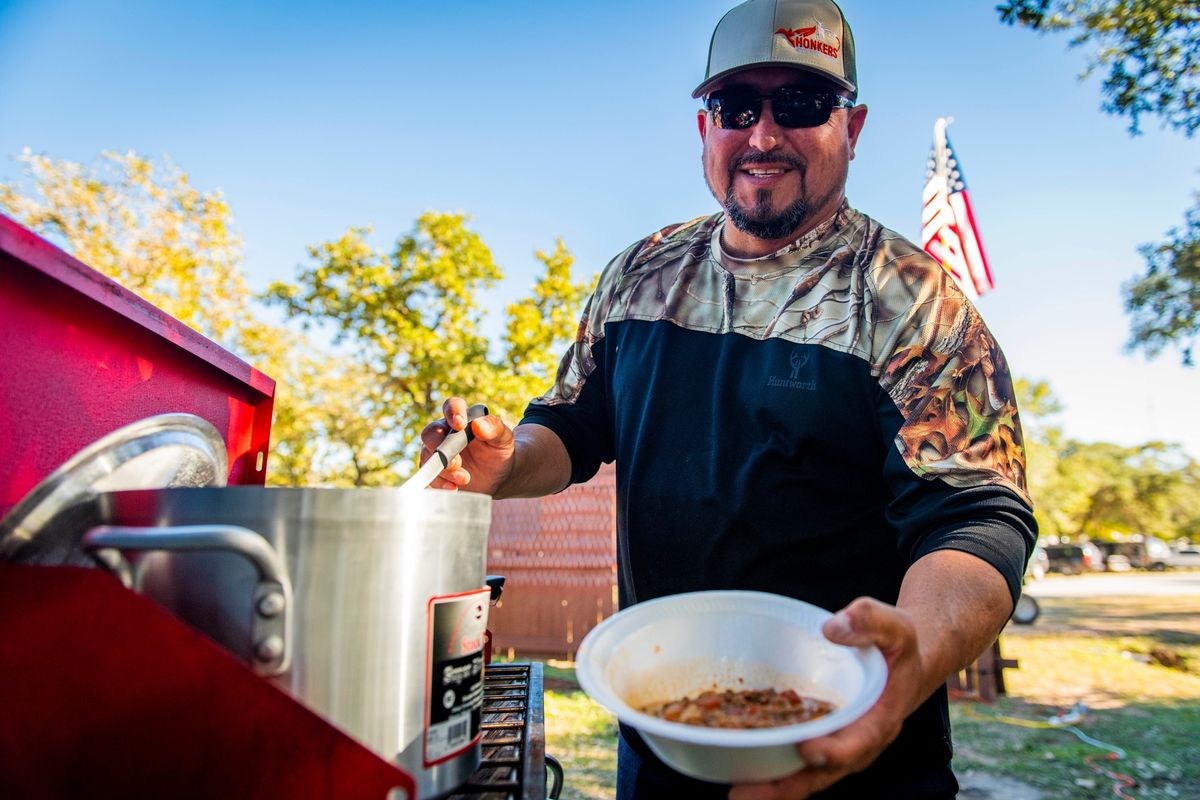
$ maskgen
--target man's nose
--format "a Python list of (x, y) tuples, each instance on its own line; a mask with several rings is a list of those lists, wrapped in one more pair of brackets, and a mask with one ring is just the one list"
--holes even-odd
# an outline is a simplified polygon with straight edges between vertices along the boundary
[(763, 100), (763, 107), (758, 119), (751, 130), (750, 146), (762, 152), (768, 152), (779, 146), (782, 138), (781, 128), (775, 120), (769, 100)]

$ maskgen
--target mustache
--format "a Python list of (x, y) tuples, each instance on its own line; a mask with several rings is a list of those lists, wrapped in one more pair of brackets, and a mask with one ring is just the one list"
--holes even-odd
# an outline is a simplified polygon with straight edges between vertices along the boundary
[(734, 159), (730, 168), (730, 175), (742, 166), (758, 164), (785, 164), (790, 167), (801, 170), (805, 167), (805, 162), (796, 155), (781, 153), (768, 153), (753, 151), (741, 155)]

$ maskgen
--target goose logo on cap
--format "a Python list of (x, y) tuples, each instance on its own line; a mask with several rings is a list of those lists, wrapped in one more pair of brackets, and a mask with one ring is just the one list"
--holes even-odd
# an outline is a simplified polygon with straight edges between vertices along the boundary
[(809, 27), (790, 29), (781, 27), (775, 33), (785, 38), (794, 49), (799, 50), (803, 49), (815, 51), (837, 60), (841, 45), (841, 39), (826, 28), (818, 19), (813, 26)]

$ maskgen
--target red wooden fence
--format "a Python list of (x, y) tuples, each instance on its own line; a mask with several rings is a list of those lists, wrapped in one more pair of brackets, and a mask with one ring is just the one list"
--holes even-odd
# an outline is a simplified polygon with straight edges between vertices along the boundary
[(615, 515), (615, 476), (612, 465), (604, 465), (593, 480), (545, 498), (504, 500), (494, 504), (488, 549), (488, 573), (506, 576), (504, 595), (492, 611), (490, 623), (496, 653), (515, 656), (571, 659), (585, 633), (616, 610)]

